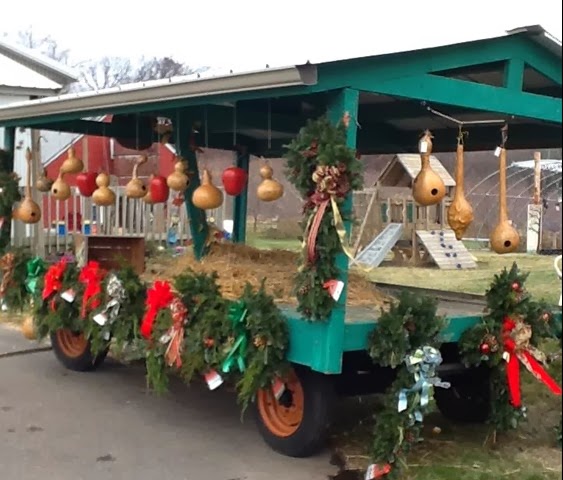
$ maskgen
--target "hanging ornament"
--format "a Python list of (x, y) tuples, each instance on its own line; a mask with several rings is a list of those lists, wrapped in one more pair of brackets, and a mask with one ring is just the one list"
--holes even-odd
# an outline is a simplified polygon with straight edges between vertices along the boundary
[(489, 344), (485, 343), (484, 343), (480, 345), (480, 350), (482, 354), (487, 355), (490, 353), (491, 349)]
[(97, 187), (96, 183), (96, 179), (98, 174), (95, 172), (80, 172), (76, 177), (76, 184), (81, 195), (85, 197), (91, 197), (96, 189)]
[(432, 139), (432, 135), (430, 131), (426, 130), (419, 143), (419, 150), (421, 157), (421, 169), (413, 183), (413, 197), (417, 203), (423, 206), (430, 206), (440, 203), (446, 194), (446, 187), (441, 177), (431, 168), (430, 161), (433, 146)]
[(142, 180), (138, 178), (138, 167), (148, 161), (148, 157), (146, 155), (142, 155), (135, 163), (132, 173), (132, 178), (127, 184), (125, 189), (125, 193), (128, 198), (142, 198), (147, 194), (147, 189)]
[(57, 178), (53, 184), (51, 188), (51, 195), (56, 199), (60, 201), (64, 201), (71, 197), (71, 190), (69, 184), (65, 181), (63, 177), (67, 172), (61, 167)]
[(109, 206), (115, 204), (116, 199), (116, 195), (109, 187), (110, 182), (110, 178), (108, 174), (102, 172), (97, 176), (96, 180), (96, 184), (98, 187), (94, 192), (92, 196), (93, 203), (98, 206)]
[(499, 158), (499, 217), (497, 225), (492, 232), (490, 237), (491, 247), (493, 251), (499, 254), (506, 254), (516, 251), (520, 242), (520, 237), (518, 232), (512, 225), (508, 218), (506, 191), (507, 187), (506, 180), (507, 155), (505, 146), (507, 139), (508, 126), (504, 126), (501, 131), (502, 133), (502, 143), (495, 153)]
[(76, 157), (74, 146), (68, 149), (68, 155), (62, 164), (61, 169), (68, 173), (72, 174), (81, 172), (84, 167), (83, 161)]
[(192, 202), (196, 207), (202, 210), (210, 210), (218, 208), (223, 202), (223, 192), (212, 183), (212, 177), (210, 171), (204, 168), (202, 176), (201, 185), (193, 191)]
[(167, 177), (166, 181), (169, 188), (175, 191), (180, 192), (184, 192), (187, 188), (189, 184), (189, 179), (185, 172), (185, 163), (181, 157), (176, 157), (176, 162), (174, 166), (174, 171)]
[(25, 156), (27, 165), (27, 176), (24, 199), (21, 202), (13, 211), (12, 217), (28, 224), (34, 224), (40, 221), (41, 217), (41, 210), (38, 204), (33, 199), (31, 193), (31, 180), (32, 154), (31, 149), (27, 148)]
[(247, 184), (248, 176), (247, 172), (243, 169), (235, 166), (225, 169), (222, 175), (222, 183), (227, 194), (232, 196), (236, 196), (242, 193), (245, 188)]
[(266, 162), (260, 169), (260, 175), (263, 180), (259, 185), (257, 189), (257, 196), (261, 201), (268, 202), (277, 200), (283, 196), (284, 190), (282, 185), (277, 181), (273, 179), (273, 168)]
[(460, 126), (456, 156), (456, 185), (454, 198), (448, 209), (447, 215), (448, 223), (454, 232), (457, 240), (462, 240), (463, 236), (467, 229), (474, 219), (474, 213), (472, 207), (465, 197), (464, 186), (464, 151), (463, 138), (464, 132), (462, 132)]
[(47, 193), (50, 191), (54, 181), (47, 176), (47, 169), (43, 168), (41, 173), (37, 179), (35, 183), (35, 187), (38, 191), (43, 193)]
[(164, 203), (168, 201), (169, 195), (169, 188), (165, 177), (158, 175), (153, 175), (150, 180), (148, 189), (150, 193), (150, 197), (153, 203)]

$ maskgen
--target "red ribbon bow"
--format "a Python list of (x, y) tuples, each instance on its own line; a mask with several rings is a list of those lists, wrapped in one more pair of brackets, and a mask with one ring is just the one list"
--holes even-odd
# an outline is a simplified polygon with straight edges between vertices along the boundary
[(515, 321), (509, 317), (504, 317), (503, 328), (504, 352), (508, 354), (507, 361), (507, 379), (510, 398), (510, 403), (516, 408), (522, 407), (520, 384), (520, 372), (519, 361), (532, 373), (535, 378), (543, 383), (556, 395), (562, 395), (561, 387), (553, 380), (536, 359), (542, 355), (528, 343), (532, 334), (530, 326), (521, 321)]
[[(57, 263), (50, 266), (45, 275), (44, 286), (42, 294), (42, 300), (44, 301), (62, 289), (62, 282), (63, 278), (66, 268), (66, 260), (62, 259), (61, 261)], [(54, 297), (50, 303), (51, 310), (55, 310)]]
[(141, 335), (147, 339), (150, 339), (152, 334), (154, 322), (159, 311), (163, 308), (168, 307), (174, 297), (172, 292), (170, 283), (165, 281), (156, 281), (153, 285), (147, 292), (147, 297), (145, 303), (147, 310), (144, 315), (140, 329)]
[(89, 261), (86, 266), (84, 266), (79, 275), (79, 281), (85, 285), (85, 289), (82, 300), (81, 317), (85, 319), (88, 307), (95, 309), (99, 307), (101, 303), (101, 296), (102, 292), (101, 283), (105, 275), (105, 271), (101, 269), (99, 263), (95, 261)]

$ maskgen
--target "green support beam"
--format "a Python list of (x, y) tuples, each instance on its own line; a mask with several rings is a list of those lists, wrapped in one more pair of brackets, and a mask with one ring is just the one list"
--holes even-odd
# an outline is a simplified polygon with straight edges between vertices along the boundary
[[(248, 178), (244, 189), (241, 194), (234, 198), (234, 208), (233, 217), (234, 221), (233, 230), (233, 242), (238, 243), (246, 243), (246, 222), (247, 214), (248, 192)], [(242, 148), (236, 152), (236, 166), (243, 169), (248, 173), (249, 171), (249, 165), (250, 155), (246, 148)]]
[(546, 121), (561, 124), (562, 108), (562, 100), (523, 92), (466, 81), (426, 74), (396, 79), (391, 81), (381, 81), (359, 78), (353, 82), (353, 86), (361, 90), (437, 103), (498, 113), (504, 115), (509, 115)]
[(15, 127), (6, 127), (4, 131), (4, 144), (2, 149), (9, 153), (8, 162), (5, 166), (6, 171), (10, 172), (14, 171), (14, 161), (15, 143), (16, 131)]
[(208, 238), (209, 230), (205, 211), (198, 208), (193, 204), (192, 199), (193, 192), (200, 186), (200, 179), (196, 153), (190, 148), (189, 141), (193, 130), (192, 126), (194, 120), (180, 113), (175, 119), (178, 138), (181, 139), (176, 146), (177, 152), (187, 163), (187, 171), (190, 181), (188, 187), (184, 193), (185, 198), (185, 202), (190, 228), (194, 255), (199, 261), (205, 254), (206, 246)]
[[(313, 369), (329, 374), (341, 373), (345, 331), (345, 322), (348, 274), (348, 258), (343, 252), (336, 257), (336, 264), (339, 271), (339, 279), (345, 283), (345, 287), (328, 320), (323, 326), (325, 330), (325, 340), (318, 345), (314, 352)], [(356, 143), (358, 107), (359, 103), (359, 91), (351, 89), (344, 89), (334, 96), (328, 107), (328, 115), (332, 122), (338, 123), (347, 111), (351, 115), (351, 121), (347, 133), (347, 143), (350, 148), (355, 148)], [(341, 206), (342, 215), (350, 214), (352, 209), (352, 194), (349, 194)], [(345, 221), (346, 234), (350, 235), (351, 221)]]
[(517, 58), (513, 58), (506, 62), (505, 66), (504, 79), (504, 87), (517, 92), (521, 92), (523, 88), (524, 82), (524, 78), (525, 64), (523, 60)]

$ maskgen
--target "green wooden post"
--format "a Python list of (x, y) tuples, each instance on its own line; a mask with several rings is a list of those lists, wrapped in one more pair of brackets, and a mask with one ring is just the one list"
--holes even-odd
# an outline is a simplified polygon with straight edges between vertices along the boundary
[[(246, 229), (248, 194), (248, 179), (245, 186), (245, 187), (241, 194), (234, 198), (234, 210), (233, 215), (234, 219), (233, 232), (233, 241), (236, 243), (246, 243)], [(237, 152), (236, 162), (236, 166), (243, 169), (248, 173), (249, 171), (249, 162), (250, 156), (246, 148), (245, 148)]]
[(196, 259), (200, 260), (205, 254), (206, 244), (209, 230), (205, 211), (193, 206), (192, 197), (194, 190), (200, 186), (200, 180), (196, 152), (191, 149), (189, 140), (193, 132), (193, 119), (180, 115), (177, 115), (175, 130), (176, 144), (176, 151), (187, 163), (187, 171), (190, 181), (188, 187), (184, 193), (187, 213), (189, 221), (193, 245), (193, 249)]
[(4, 130), (4, 144), (2, 148), (8, 153), (8, 162), (3, 166), (6, 172), (13, 172), (14, 168), (14, 159), (15, 145), (16, 127), (6, 127)]
[(523, 84), (524, 80), (524, 76), (525, 64), (523, 60), (514, 58), (506, 62), (504, 76), (504, 87), (518, 92), (522, 91)]
[[(344, 345), (346, 305), (349, 259), (343, 252), (336, 257), (336, 265), (339, 270), (338, 280), (343, 281), (345, 285), (341, 295), (333, 310), (326, 326), (325, 338), (316, 353), (317, 357), (314, 363), (327, 373), (336, 373), (341, 371), (342, 365), (342, 357)], [(328, 113), (330, 120), (336, 124), (340, 121), (346, 112), (352, 117), (347, 131), (347, 145), (351, 148), (356, 148), (358, 106), (359, 102), (359, 91), (347, 88), (338, 92), (328, 106)], [(353, 204), (353, 196), (351, 191), (340, 207), (343, 216), (351, 215)], [(351, 234), (352, 221), (347, 220), (345, 226), (347, 237)]]

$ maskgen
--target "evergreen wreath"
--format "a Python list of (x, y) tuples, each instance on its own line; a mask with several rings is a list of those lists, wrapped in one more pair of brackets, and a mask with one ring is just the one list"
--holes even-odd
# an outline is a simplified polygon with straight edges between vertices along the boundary
[(433, 408), (433, 390), (434, 386), (447, 388), (448, 384), (442, 384), (435, 374), (435, 369), (441, 362), (439, 335), (448, 322), (445, 318), (437, 315), (437, 299), (418, 295), (404, 291), (387, 312), (383, 312), (379, 318), (377, 326), (368, 339), (368, 350), (373, 362), (380, 366), (393, 368), (396, 372), (396, 378), (385, 394), (383, 409), (377, 415), (373, 441), (370, 451), (374, 464), (370, 468), (381, 476), (392, 479), (400, 479), (406, 465), (406, 456), (411, 449), (420, 439), (424, 416)]
[(521, 404), (519, 382), (514, 381), (518, 378), (519, 361), (536, 372), (533, 374), (546, 383), (554, 393), (559, 388), (546, 373), (541, 365), (546, 363), (547, 358), (537, 347), (541, 340), (552, 335), (552, 323), (553, 317), (547, 304), (535, 301), (525, 289), (525, 284), (528, 274), (520, 271), (515, 262), (509, 270), (505, 268), (500, 274), (495, 275), (494, 279), (486, 293), (487, 311), (479, 324), (465, 331), (460, 340), (459, 347), (464, 363), (468, 366), (487, 365), (491, 370), (491, 411), (489, 421), (495, 432), (501, 433), (518, 427), (519, 423), (526, 418), (526, 407)]
[(327, 288), (327, 282), (338, 278), (339, 271), (335, 263), (336, 256), (343, 251), (343, 242), (345, 234), (342, 221), (350, 219), (351, 212), (343, 212), (342, 219), (339, 209), (348, 194), (363, 187), (362, 166), (354, 151), (346, 145), (346, 130), (350, 119), (346, 115), (337, 125), (333, 125), (328, 118), (324, 116), (316, 120), (310, 120), (300, 131), (296, 138), (288, 145), (284, 157), (287, 161), (286, 176), (305, 200), (303, 209), (304, 219), (302, 223), (303, 233), (303, 250), (300, 261), (300, 267), (295, 279), (295, 292), (298, 303), (298, 311), (309, 320), (323, 321), (328, 319), (335, 303)]
[(28, 264), (31, 259), (31, 255), (23, 248), (14, 248), (4, 253), (0, 259), (0, 269), (2, 279), (0, 283), (0, 293), (1, 299), (4, 304), (9, 310), (22, 312), (29, 307), (31, 298), (28, 288)]
[(12, 211), (15, 203), (21, 200), (21, 196), (19, 188), (19, 178), (17, 174), (7, 169), (9, 162), (10, 153), (0, 149), (0, 218), (2, 222), (0, 226), (0, 255), (4, 254), (6, 250), (10, 248), (10, 232), (12, 215)]

